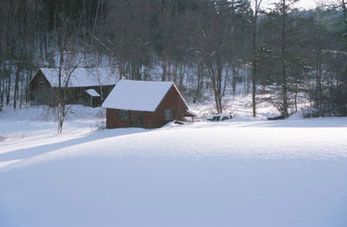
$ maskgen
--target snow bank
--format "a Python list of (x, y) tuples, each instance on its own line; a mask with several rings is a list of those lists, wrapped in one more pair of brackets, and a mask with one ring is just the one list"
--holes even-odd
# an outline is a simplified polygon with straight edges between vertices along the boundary
[[(14, 109), (11, 107), (5, 107), (0, 113), (0, 123), (6, 122), (21, 121), (56, 121), (56, 109), (45, 105), (39, 106), (25, 106), (22, 108)], [(105, 111), (100, 107), (95, 108), (87, 106), (79, 105), (66, 105), (67, 110), (68, 108), (67, 120), (88, 119), (99, 119), (105, 117)]]
[(88, 134), (104, 126), (105, 116), (105, 111), (101, 108), (94, 108), (77, 105), (68, 105), (68, 114), (65, 121), (63, 134), (58, 136), (57, 134), (56, 109), (45, 106), (33, 106), (20, 109), (5, 108), (0, 114), (0, 154), (6, 151), (10, 151), (29, 146), (35, 146), (39, 144), (71, 139)]
[[(31, 107), (20, 110), (5, 109), (0, 115), (0, 227), (53, 227), (138, 226), (163, 227), (190, 226), (208, 227), (212, 226), (273, 227), (334, 227), (347, 226), (347, 177), (347, 118), (335, 118), (303, 119), (297, 115), (283, 121), (263, 121), (267, 114), (275, 113), (268, 104), (259, 105), (260, 117), (255, 120), (248, 119), (250, 107), (243, 109), (245, 105), (243, 98), (234, 98), (232, 106), (235, 119), (225, 122), (196, 122), (181, 126), (170, 124), (160, 129), (150, 130), (132, 128), (109, 130), (97, 130), (104, 120), (103, 109), (78, 106), (70, 106), (70, 114), (62, 134), (57, 136), (53, 110), (42, 107)], [(211, 104), (198, 107), (201, 114), (210, 110)]]
[(293, 162), (284, 160), (276, 162), (268, 160), (258, 161), (254, 160), (174, 159), (170, 158), (162, 159), (133, 157), (129, 158), (95, 158), (81, 157), (79, 158), (49, 162), (0, 174), (1, 183), (0, 190), (0, 223), (2, 227), (21, 226), (48, 226), (52, 227), (71, 226), (75, 227), (116, 226), (222, 226), (242, 226), (246, 227), (261, 226), (267, 227), (284, 226), (305, 227), (309, 226), (320, 227), (345, 226), (347, 219), (345, 215), (347, 182), (345, 176), (346, 162), (304, 161)]
[(33, 227), (48, 226), (52, 227), (71, 226), (75, 227), (116, 226), (199, 226), (288, 227), (331, 227), (346, 226), (347, 194), (347, 118), (331, 118), (331, 119), (293, 120), (274, 122), (247, 122), (197, 123), (185, 126), (152, 130), (128, 129), (104, 130), (60, 142), (41, 143), (37, 145), (3, 152), (0, 159), (9, 161), (20, 158), (24, 160), (4, 168), (0, 172), (0, 227), (20, 226)]

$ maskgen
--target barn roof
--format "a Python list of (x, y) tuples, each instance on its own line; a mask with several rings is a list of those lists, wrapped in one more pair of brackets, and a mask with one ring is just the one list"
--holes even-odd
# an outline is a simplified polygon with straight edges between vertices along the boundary
[(86, 93), (91, 96), (94, 97), (100, 97), (100, 94), (94, 89), (90, 89), (86, 90)]
[[(138, 111), (143, 111), (154, 112), (160, 103), (172, 86), (176, 88), (173, 82), (151, 81), (120, 80), (113, 89), (102, 105), (105, 108), (118, 109)], [(184, 99), (181, 95), (178, 90), (177, 90), (181, 97), (184, 103), (185, 103)]]
[[(108, 68), (84, 68), (80, 67), (75, 69), (72, 73), (69, 80), (68, 87), (87, 87), (98, 86), (115, 85), (117, 79), (114, 73)], [(41, 71), (52, 87), (59, 87), (59, 68), (41, 68), (37, 71)], [(67, 75), (63, 73), (62, 80), (63, 87), (67, 79)], [(34, 76), (33, 80), (36, 77)]]

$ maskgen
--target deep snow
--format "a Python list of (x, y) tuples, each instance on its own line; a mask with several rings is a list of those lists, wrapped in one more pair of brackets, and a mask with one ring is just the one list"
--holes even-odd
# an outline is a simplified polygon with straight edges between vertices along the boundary
[(310, 226), (334, 227), (347, 226), (347, 118), (302, 119), (296, 116), (284, 121), (247, 120), (242, 116), (227, 122), (196, 122), (181, 126), (168, 125), (163, 128), (154, 130), (134, 129), (101, 130), (103, 112), (98, 109), (73, 107), (75, 114), (70, 116), (63, 135), (55, 135), (56, 124), (44, 114), (41, 119), (32, 120), (40, 109), (31, 108), (13, 114), (9, 109), (0, 115), (0, 161), (0, 227), (21, 226), (30, 227), (63, 226), (84, 227), (107, 226), (224, 226), (305, 227)]

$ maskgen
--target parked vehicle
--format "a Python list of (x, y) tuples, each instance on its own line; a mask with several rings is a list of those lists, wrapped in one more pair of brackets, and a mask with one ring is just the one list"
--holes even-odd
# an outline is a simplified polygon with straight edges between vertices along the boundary
[(207, 118), (208, 121), (223, 121), (227, 120), (232, 119), (232, 115), (228, 114), (216, 114), (212, 115), (208, 117)]

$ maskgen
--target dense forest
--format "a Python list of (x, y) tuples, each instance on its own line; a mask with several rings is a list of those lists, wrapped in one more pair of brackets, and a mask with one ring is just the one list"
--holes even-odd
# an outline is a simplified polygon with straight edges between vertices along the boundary
[[(275, 0), (271, 8), (263, 6), (262, 0), (58, 0), (0, 0), (0, 111), (6, 105), (12, 105), (15, 109), (29, 103), (29, 96), (27, 87), (33, 73), (40, 67), (54, 67), (69, 68), (77, 64), (84, 67), (107, 66), (118, 70), (120, 78), (139, 80), (167, 80), (174, 81), (182, 92), (198, 103), (203, 93), (209, 90), (213, 95), (217, 113), (223, 112), (223, 98), (226, 87), (234, 92), (238, 83), (245, 83), (247, 88), (245, 92), (252, 94), (253, 115), (256, 116), (256, 105), (259, 101), (258, 95), (270, 89), (271, 93), (269, 98), (281, 113), (283, 117), (287, 117), (297, 109), (297, 94), (306, 94), (311, 104), (310, 116), (347, 115), (347, 3), (343, 0), (336, 0), (335, 4), (322, 6), (311, 10), (296, 9), (294, 3), (298, 0)], [(154, 78), (152, 74), (153, 69), (160, 69), (160, 78)]]

